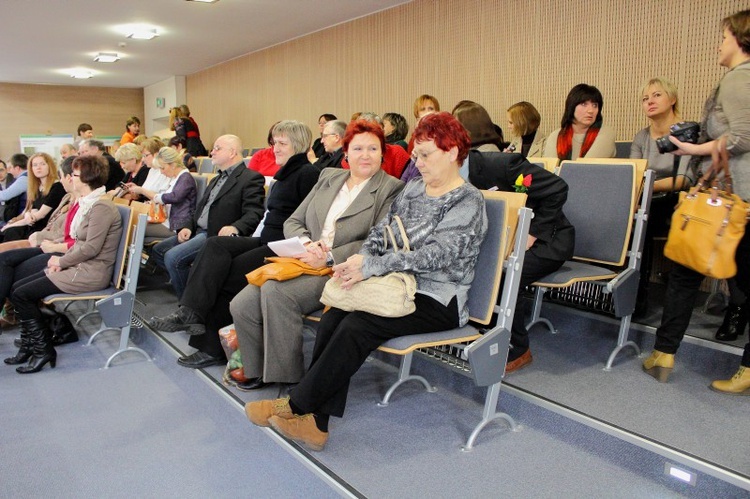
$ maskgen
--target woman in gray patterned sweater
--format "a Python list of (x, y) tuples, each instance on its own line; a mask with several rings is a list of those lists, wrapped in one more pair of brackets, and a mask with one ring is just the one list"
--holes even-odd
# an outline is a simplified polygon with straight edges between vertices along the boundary
[[(368, 277), (399, 271), (414, 273), (417, 282), (416, 311), (401, 318), (386, 318), (364, 312), (347, 312), (334, 308), (324, 314), (319, 325), (311, 367), (288, 399), (269, 400), (247, 403), (246, 415), (256, 425), (274, 427), (288, 438), (299, 442), (313, 450), (322, 450), (327, 440), (329, 416), (343, 416), (350, 380), (371, 352), (389, 339), (400, 336), (445, 330), (464, 325), (468, 320), (467, 297), (480, 247), (487, 230), (487, 221), (482, 194), (459, 175), (459, 169), (470, 148), (470, 140), (464, 128), (447, 112), (424, 117), (415, 130), (414, 158), (422, 177), (409, 183), (393, 203), (387, 216), (371, 230), (360, 252), (334, 267), (334, 278), (342, 279), (344, 289)], [(400, 232), (394, 218), (397, 214), (403, 222), (411, 248), (410, 253), (387, 251), (383, 245), (385, 225), (391, 225), (400, 246)]]

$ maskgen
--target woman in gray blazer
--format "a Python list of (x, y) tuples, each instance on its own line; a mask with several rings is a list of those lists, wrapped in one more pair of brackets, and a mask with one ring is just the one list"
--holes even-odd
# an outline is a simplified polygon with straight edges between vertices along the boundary
[[(369, 231), (387, 212), (393, 200), (405, 185), (380, 169), (385, 145), (383, 129), (374, 122), (356, 121), (349, 124), (345, 133), (343, 149), (347, 152), (350, 169), (324, 169), (314, 188), (284, 225), (284, 233), (287, 238), (299, 236), (308, 250), (296, 258), (316, 268), (331, 267), (358, 252)], [(243, 362), (244, 376), (237, 385), (240, 390), (258, 389), (272, 382), (297, 383), (305, 372), (302, 348), (303, 315), (322, 308), (320, 297), (329, 276), (303, 275), (288, 281), (268, 281), (260, 287), (249, 285), (232, 300), (230, 308), (234, 321)]]
[(68, 212), (73, 213), (70, 225), (70, 234), (75, 240), (74, 245), (61, 256), (51, 256), (45, 270), (14, 283), (10, 298), (21, 321), (21, 346), (18, 357), (28, 358), (28, 364), (17, 368), (17, 373), (38, 373), (48, 361), (54, 369), (57, 355), (52, 342), (52, 334), (38, 306), (39, 300), (49, 295), (59, 293), (82, 293), (106, 288), (111, 279), (122, 230), (122, 222), (118, 210), (110, 200), (102, 198), (109, 172), (108, 164), (104, 158), (95, 156), (78, 156), (73, 163), (73, 188), (79, 196), (77, 203)]

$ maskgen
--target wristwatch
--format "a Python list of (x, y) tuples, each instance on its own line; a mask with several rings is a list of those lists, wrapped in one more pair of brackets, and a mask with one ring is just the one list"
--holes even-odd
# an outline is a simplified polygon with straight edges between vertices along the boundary
[(326, 254), (326, 266), (330, 268), (331, 267), (335, 264), (334, 259), (331, 251), (328, 251)]

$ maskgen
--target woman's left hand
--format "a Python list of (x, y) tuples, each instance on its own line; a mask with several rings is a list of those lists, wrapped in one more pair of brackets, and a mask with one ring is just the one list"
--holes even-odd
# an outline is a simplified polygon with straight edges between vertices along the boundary
[(328, 247), (321, 241), (316, 241), (309, 243), (306, 247), (307, 251), (294, 257), (316, 269), (325, 267), (326, 265)]
[(364, 257), (360, 254), (356, 254), (351, 256), (344, 262), (333, 267), (334, 272), (333, 277), (342, 280), (341, 287), (344, 289), (349, 289), (358, 282), (363, 280), (364, 278), (361, 271)]
[(126, 183), (126, 189), (129, 193), (133, 193), (138, 195), (142, 195), (143, 191), (142, 187), (137, 185), (137, 184), (132, 183), (128, 183), (127, 185)]

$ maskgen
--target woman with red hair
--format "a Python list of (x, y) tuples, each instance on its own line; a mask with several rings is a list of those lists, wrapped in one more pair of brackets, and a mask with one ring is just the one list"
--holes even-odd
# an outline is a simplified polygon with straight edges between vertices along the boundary
[[(246, 415), (256, 425), (274, 427), (285, 436), (313, 450), (322, 450), (328, 438), (328, 420), (330, 416), (342, 417), (344, 411), (349, 382), (370, 353), (387, 340), (398, 336), (446, 330), (464, 325), (468, 320), (467, 297), (480, 247), (488, 226), (482, 194), (460, 176), (459, 170), (470, 149), (470, 140), (464, 128), (448, 112), (425, 116), (414, 131), (416, 164), (422, 174), (421, 178), (412, 180), (395, 200), (385, 218), (372, 229), (359, 252), (333, 267), (335, 279), (340, 279), (345, 289), (366, 278), (396, 272), (414, 273), (417, 285), (414, 313), (398, 318), (387, 318), (365, 312), (347, 312), (333, 307), (323, 315), (317, 333), (312, 363), (308, 371), (291, 393), (290, 399), (267, 400), (247, 403)], [(383, 244), (387, 225), (391, 227), (399, 244), (403, 246), (396, 216), (402, 220), (409, 238), (410, 252), (395, 252)], [(351, 162), (353, 144), (348, 144)]]

